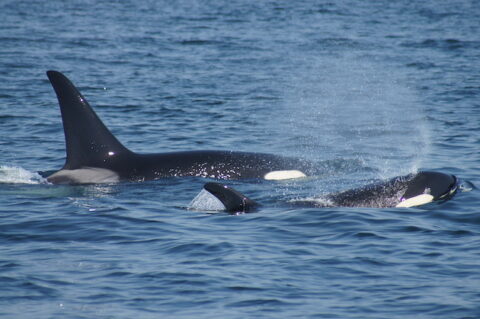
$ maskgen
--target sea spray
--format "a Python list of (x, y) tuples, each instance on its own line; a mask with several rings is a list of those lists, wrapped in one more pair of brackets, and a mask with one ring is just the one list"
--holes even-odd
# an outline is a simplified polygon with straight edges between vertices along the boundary
[(46, 179), (45, 179), (35, 172), (31, 172), (23, 168), (14, 166), (0, 165), (0, 183), (9, 184), (7, 183), (14, 184), (38, 184), (47, 183)]

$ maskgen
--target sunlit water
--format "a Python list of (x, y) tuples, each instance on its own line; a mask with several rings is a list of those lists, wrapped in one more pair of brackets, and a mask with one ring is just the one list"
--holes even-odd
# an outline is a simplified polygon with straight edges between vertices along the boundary
[[(2, 1), (0, 5), (0, 314), (1, 318), (263, 318), (477, 318), (480, 314), (480, 203), (477, 186), (480, 182), (480, 37), (480, 4), (474, 1), (393, 2), (389, 1), (284, 2), (262, 1), (127, 1), (102, 3), (97, 1)], [(174, 178), (152, 182), (109, 185), (67, 186), (50, 185), (36, 172), (61, 168), (65, 156), (63, 131), (56, 99), (44, 71), (51, 69), (62, 71), (74, 81), (113, 133), (132, 150), (145, 153), (183, 150), (216, 149), (264, 152), (315, 160), (325, 173), (313, 179), (279, 182), (231, 181), (231, 185), (263, 204), (257, 213), (235, 216), (209, 210), (218, 203), (203, 201), (192, 209), (190, 205), (206, 181), (200, 178)], [(371, 181), (407, 174), (424, 168), (455, 174), (463, 181), (462, 190), (450, 201), (411, 209), (291, 208), (284, 203), (363, 185)]]

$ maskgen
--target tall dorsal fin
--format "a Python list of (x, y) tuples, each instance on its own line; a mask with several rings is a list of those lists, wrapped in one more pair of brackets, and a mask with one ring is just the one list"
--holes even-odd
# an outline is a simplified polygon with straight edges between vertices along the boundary
[(66, 146), (66, 162), (63, 169), (75, 169), (86, 166), (95, 167), (104, 167), (105, 159), (111, 156), (118, 155), (131, 152), (121, 144), (102, 122), (90, 106), (86, 100), (68, 78), (61, 73), (56, 71), (48, 71), (47, 75), (56, 93), (60, 106), (65, 136)]

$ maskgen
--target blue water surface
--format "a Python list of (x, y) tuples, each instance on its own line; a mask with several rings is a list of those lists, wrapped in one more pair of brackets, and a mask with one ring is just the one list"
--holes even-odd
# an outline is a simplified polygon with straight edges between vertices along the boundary
[[(480, 1), (236, 1), (90, 1), (37, 1), (5, 0), (0, 2), (0, 267), (0, 317), (7, 318), (480, 318), (480, 199), (476, 185), (480, 185)], [(65, 159), (63, 130), (56, 98), (44, 72), (51, 68), (65, 73), (79, 88), (109, 128), (128, 147), (138, 152), (214, 149), (261, 152), (300, 157), (319, 162), (325, 173), (313, 179), (278, 182), (233, 181), (228, 183), (265, 205), (256, 213), (236, 216), (188, 208), (206, 180), (199, 178), (173, 178), (151, 182), (77, 186), (48, 185), (36, 172), (61, 168)], [(462, 181), (462, 189), (451, 201), (407, 209), (329, 208), (291, 208), (281, 202), (357, 187), (374, 180), (406, 174), (423, 168), (457, 175)]]

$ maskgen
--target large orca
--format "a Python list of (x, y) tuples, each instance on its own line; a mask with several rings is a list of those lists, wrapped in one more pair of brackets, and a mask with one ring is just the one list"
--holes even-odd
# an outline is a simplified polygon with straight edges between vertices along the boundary
[(154, 154), (140, 154), (133, 152), (122, 145), (102, 122), (79, 91), (66, 76), (56, 71), (48, 71), (47, 75), (56, 93), (61, 111), (66, 143), (66, 162), (62, 169), (48, 176), (47, 180), (52, 183), (59, 184), (110, 183), (124, 180), (131, 181), (140, 181), (179, 176), (197, 176), (218, 179), (236, 179), (245, 178), (275, 180), (303, 177), (316, 174), (315, 165), (300, 159), (285, 158), (267, 154), (242, 152), (222, 151), (189, 151)]
[[(411, 207), (423, 205), (435, 201), (446, 200), (452, 197), (458, 189), (458, 179), (453, 175), (436, 172), (422, 171), (417, 173), (398, 177), (385, 181), (370, 184), (360, 188), (355, 189), (323, 196), (316, 199), (287, 201), (289, 205), (297, 207), (374, 207), (378, 208), (383, 207)], [(255, 201), (229, 186), (214, 182), (210, 182), (204, 185), (204, 189), (209, 193), (216, 197), (221, 203), (225, 211), (236, 214), (241, 213), (248, 213), (256, 210), (260, 205)]]

